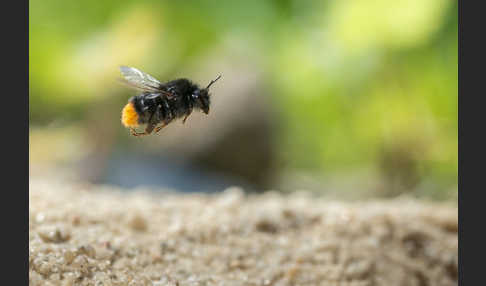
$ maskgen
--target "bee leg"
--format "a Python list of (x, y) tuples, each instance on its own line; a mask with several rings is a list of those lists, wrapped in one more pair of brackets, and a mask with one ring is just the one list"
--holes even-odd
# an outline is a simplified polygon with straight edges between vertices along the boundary
[(130, 128), (130, 131), (131, 135), (136, 137), (141, 136), (147, 135), (146, 132), (140, 133), (135, 130), (136, 129)]
[(146, 126), (145, 132), (141, 133), (136, 132), (136, 130), (132, 128), (130, 128), (131, 135), (136, 136), (136, 137), (143, 136), (151, 134), (152, 130), (154, 129), (154, 125), (150, 124)]
[(167, 124), (166, 123), (162, 123), (164, 124), (160, 126), (155, 129), (155, 133), (157, 133), (164, 128)]
[(151, 134), (155, 127), (155, 124), (148, 124), (146, 128), (144, 133), (148, 135), (149, 134)]
[(146, 135), (143, 133), (138, 133), (135, 129), (131, 128), (130, 129), (130, 133), (131, 135), (136, 137), (139, 136)]
[(182, 122), (183, 124), (187, 121), (186, 120), (188, 117), (192, 112), (192, 110), (187, 114), (186, 115), (183, 120)]

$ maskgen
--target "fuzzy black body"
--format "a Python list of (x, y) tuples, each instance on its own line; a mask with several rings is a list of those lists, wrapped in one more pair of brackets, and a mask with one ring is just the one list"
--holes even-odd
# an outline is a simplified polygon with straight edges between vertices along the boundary
[[(142, 93), (129, 99), (128, 104), (123, 108), (121, 121), (126, 127), (130, 128), (132, 135), (139, 136), (151, 134), (154, 129), (156, 133), (165, 126), (176, 119), (184, 117), (183, 124), (188, 116), (192, 113), (193, 109), (199, 109), (208, 115), (209, 111), (210, 100), (209, 87), (219, 79), (221, 75), (210, 82), (206, 88), (201, 88), (187, 79), (183, 78), (170, 81), (166, 83), (162, 83), (153, 77), (133, 67), (121, 66), (120, 70), (124, 78), (124, 82), (135, 89), (144, 91)], [(139, 133), (133, 129), (140, 125), (146, 125), (145, 132)], [(158, 124), (162, 125), (156, 128)]]
[(202, 89), (187, 79), (179, 79), (160, 85), (161, 92), (145, 92), (133, 97), (129, 101), (133, 104), (138, 116), (138, 124), (147, 124), (147, 131), (150, 133), (156, 125), (161, 124), (166, 125), (176, 119), (189, 116), (192, 112), (194, 108), (201, 109), (204, 113), (209, 113), (209, 96), (206, 90)]

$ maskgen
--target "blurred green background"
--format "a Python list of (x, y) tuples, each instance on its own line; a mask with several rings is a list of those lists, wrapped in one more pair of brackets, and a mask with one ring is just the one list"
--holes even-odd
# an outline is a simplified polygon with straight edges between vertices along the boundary
[[(30, 175), (70, 176), (84, 181), (134, 187), (142, 185), (164, 186), (184, 191), (220, 190), (234, 184), (246, 186), (250, 190), (309, 190), (336, 196), (356, 198), (399, 195), (405, 193), (436, 199), (456, 198), (457, 194), (458, 152), (457, 102), (458, 74), (458, 1), (444, 0), (369, 0), (329, 1), (307, 0), (189, 1), (133, 1), (123, 0), (47, 1), (31, 0), (29, 5), (30, 153)], [(135, 66), (163, 81), (185, 76), (204, 86), (219, 73), (224, 76), (212, 89), (214, 103), (209, 116), (192, 115), (184, 126), (178, 121), (159, 135), (141, 139), (131, 137), (120, 123), (120, 112), (129, 97), (137, 94), (117, 83), (119, 65)]]

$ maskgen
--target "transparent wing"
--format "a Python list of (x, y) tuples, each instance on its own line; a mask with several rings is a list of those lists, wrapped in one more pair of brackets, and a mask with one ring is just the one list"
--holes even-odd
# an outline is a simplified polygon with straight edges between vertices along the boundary
[(133, 67), (121, 66), (120, 70), (125, 82), (132, 87), (143, 90), (150, 91), (160, 91), (161, 83), (157, 80), (151, 76)]
[(158, 89), (156, 89), (149, 86), (145, 86), (135, 83), (134, 83), (123, 78), (119, 78), (118, 81), (132, 88), (143, 91), (152, 92), (162, 92)]

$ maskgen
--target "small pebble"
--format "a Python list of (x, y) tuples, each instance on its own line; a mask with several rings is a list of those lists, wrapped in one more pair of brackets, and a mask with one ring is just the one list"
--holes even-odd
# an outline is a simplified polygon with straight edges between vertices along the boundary
[(91, 258), (95, 258), (96, 254), (96, 253), (95, 249), (91, 246), (89, 245), (86, 245), (79, 247), (77, 250), (78, 255), (82, 255), (83, 254)]
[(71, 237), (70, 231), (66, 228), (59, 226), (44, 226), (39, 229), (38, 234), (41, 239), (45, 242), (52, 243), (60, 243), (68, 241)]
[(131, 228), (137, 231), (146, 231), (147, 229), (147, 225), (146, 221), (141, 215), (137, 214), (131, 218), (129, 225), (131, 226)]

